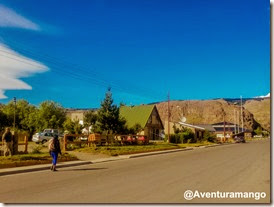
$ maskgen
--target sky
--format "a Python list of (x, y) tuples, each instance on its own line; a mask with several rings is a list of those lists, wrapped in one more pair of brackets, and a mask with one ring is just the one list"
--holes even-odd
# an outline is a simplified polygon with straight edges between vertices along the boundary
[(265, 0), (132, 0), (28, 0), (0, 0), (0, 103), (7, 103), (15, 97), (19, 99), (25, 99), (36, 105), (46, 100), (53, 100), (68, 108), (95, 108), (100, 106), (108, 87), (112, 90), (114, 100), (116, 104), (122, 103), (134, 105), (161, 101), (165, 101), (169, 91), (171, 100), (188, 100), (224, 98), (237, 98), (241, 95), (245, 98), (267, 95), (270, 91), (270, 2)]

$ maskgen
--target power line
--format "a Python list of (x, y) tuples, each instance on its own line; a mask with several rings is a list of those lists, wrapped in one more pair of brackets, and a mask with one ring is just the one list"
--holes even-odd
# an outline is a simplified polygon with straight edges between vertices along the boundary
[[(37, 53), (33, 54), (35, 53), (28, 51), (24, 49), (18, 49), (23, 51), (29, 55), (34, 56), (38, 56), (38, 58), (45, 60), (45, 61), (56, 65), (55, 66), (54, 68), (61, 67), (58, 69), (61, 70), (61, 73), (67, 73), (69, 72), (63, 70), (63, 66), (67, 68), (72, 68), (87, 74), (88, 75), (94, 76), (98, 75), (94, 72), (89, 70), (85, 70), (81, 68), (83, 67), (74, 67), (75, 64), (68, 64), (61, 62), (56, 58), (53, 58), (47, 55), (45, 56), (41, 55), (37, 55)], [(152, 92), (151, 94), (148, 92), (152, 90), (147, 89), (143, 89), (139, 87), (137, 88), (129, 84), (126, 85), (135, 91), (135, 93), (134, 94), (142, 92), (142, 95), (147, 95), (145, 96), (152, 97), (158, 99), (160, 98), (157, 95), (157, 97), (154, 95), (158, 93), (153, 91)], [(131, 90), (130, 92), (128, 89), (125, 91), (125, 87), (121, 87), (119, 84), (113, 83), (113, 81), (111, 82), (112, 88), (120, 90), (128, 93), (133, 94)], [(92, 78), (93, 81), (96, 80), (96, 83), (100, 82), (106, 85), (103, 86), (109, 86), (109, 82), (111, 81), (107, 81), (97, 78)], [(79, 76), (78, 72), (77, 74), (70, 72), (69, 73), (72, 75), (79, 77)], [(7, 53), (7, 51), (3, 51), (3, 52)], [(21, 58), (24, 58), (20, 56), (18, 56)], [(18, 42), (15, 43), (18, 44)], [(161, 96), (162, 95), (158, 94), (159, 95)], [(11, 54), (14, 55), (16, 54)], [(55, 72), (57, 71), (52, 71)]]
[[(55, 65), (52, 68), (60, 69), (58, 70), (54, 70), (52, 71), (62, 75), (65, 74), (75, 79), (86, 81), (92, 81), (92, 83), (96, 83), (96, 85), (105, 86), (103, 87), (108, 87), (109, 85), (110, 84), (105, 81), (103, 81), (97, 78), (92, 78), (92, 76), (82, 76), (78, 73), (74, 73), (69, 71), (70, 70), (63, 70), (63, 66), (56, 62), (48, 60), (46, 60), (46, 61)], [(30, 65), (37, 67), (39, 65), (33, 64), (26, 58), (10, 52), (6, 51), (0, 49), (0, 51), (6, 54), (15, 56), (21, 59), (19, 59), (5, 55), (1, 54), (0, 55), (10, 59), (24, 63)], [(117, 90), (131, 94), (133, 92), (126, 89), (116, 85), (112, 85), (112, 89), (113, 88)], [(152, 97), (150, 94), (146, 93), (144, 95), (144, 93), (141, 95)], [(65, 65), (66, 68), (71, 67)], [(156, 98), (156, 96), (153, 96), (153, 98)], [(24, 61), (25, 60), (27, 61)]]

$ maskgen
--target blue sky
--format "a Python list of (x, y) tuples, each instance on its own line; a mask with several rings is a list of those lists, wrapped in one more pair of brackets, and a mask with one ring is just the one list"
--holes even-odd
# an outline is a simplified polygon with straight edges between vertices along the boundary
[(54, 100), (66, 107), (76, 107), (81, 108), (98, 107), (108, 86), (112, 87), (113, 97), (116, 103), (136, 104), (147, 103), (165, 100), (169, 90), (171, 99), (178, 100), (206, 99), (217, 98), (252, 97), (269, 94), (270, 90), (270, 10), (269, 1), (263, 0), (200, 0), (193, 1), (185, 0), (143, 0), (58, 0), (37, 1), (33, 0), (1, 0), (0, 7), (0, 103), (6, 103), (14, 97), (27, 99), (31, 104), (37, 104), (45, 100)]

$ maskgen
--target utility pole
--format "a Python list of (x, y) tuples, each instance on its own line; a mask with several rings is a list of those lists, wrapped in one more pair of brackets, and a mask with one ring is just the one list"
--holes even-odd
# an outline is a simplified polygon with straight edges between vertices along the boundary
[(168, 141), (170, 144), (170, 95), (168, 91)]
[(240, 120), (239, 122), (240, 118), (239, 115), (239, 111), (237, 111), (237, 118), (238, 128), (237, 133), (241, 132), (239, 130)]
[(15, 133), (15, 128), (16, 114), (16, 97), (13, 98), (14, 104), (14, 116), (13, 129)]
[(243, 121), (243, 114), (242, 101), (242, 96), (240, 96), (241, 100), (241, 121), (242, 129), (242, 133), (244, 131), (243, 126), (244, 128)]
[(224, 142), (226, 139), (226, 135), (225, 137), (226, 129), (225, 119), (225, 115), (226, 115), (224, 111), (223, 112), (223, 118), (224, 124), (223, 122), (224, 126), (224, 132), (223, 130), (224, 136)]
[(236, 110), (234, 108), (234, 132), (236, 135)]

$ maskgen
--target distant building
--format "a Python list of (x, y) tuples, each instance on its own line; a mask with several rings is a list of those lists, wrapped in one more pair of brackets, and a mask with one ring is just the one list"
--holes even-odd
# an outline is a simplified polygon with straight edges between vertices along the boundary
[[(171, 122), (169, 123), (170, 125), (170, 134), (174, 134), (175, 132), (174, 133), (174, 128), (180, 129), (187, 128), (191, 130), (194, 134), (195, 139), (202, 139), (204, 134), (205, 128), (198, 125), (189, 124), (181, 122)], [(168, 134), (168, 125), (168, 121), (165, 121), (165, 134)]]
[(212, 127), (215, 129), (215, 133), (217, 137), (217, 138), (222, 139), (224, 138), (224, 134), (225, 132), (225, 137), (226, 139), (234, 137), (234, 135), (238, 135), (248, 137), (252, 137), (252, 131), (244, 128), (239, 127), (238, 125), (233, 123), (227, 122), (221, 122), (213, 124), (212, 123)]
[(66, 116), (72, 120), (78, 120), (79, 122), (79, 123), (83, 124), (84, 117), (84, 113), (88, 110), (82, 110), (72, 109), (68, 109), (66, 112)]
[(151, 140), (158, 140), (163, 139), (162, 132), (164, 129), (164, 127), (161, 120), (157, 109), (155, 105), (141, 105), (137, 106), (121, 106), (120, 109), (120, 115), (125, 118), (127, 127), (131, 128), (132, 127), (137, 124), (141, 125), (142, 131), (137, 135), (145, 135)]
[(238, 127), (238, 125), (233, 124), (235, 123), (225, 122), (220, 122), (218, 123), (212, 124), (211, 126), (215, 129), (215, 133), (217, 138), (222, 139), (224, 138), (224, 134), (225, 132), (225, 137), (226, 139), (231, 138), (234, 133), (235, 135), (235, 127), (237, 131)]
[(212, 125), (208, 124), (196, 124), (196, 126), (203, 128), (203, 129), (208, 131), (212, 133), (215, 133), (216, 131)]

